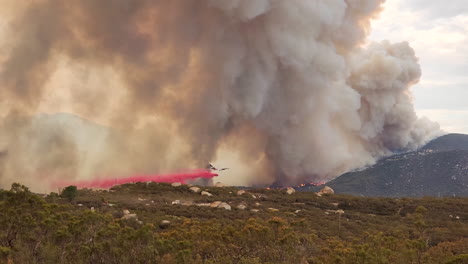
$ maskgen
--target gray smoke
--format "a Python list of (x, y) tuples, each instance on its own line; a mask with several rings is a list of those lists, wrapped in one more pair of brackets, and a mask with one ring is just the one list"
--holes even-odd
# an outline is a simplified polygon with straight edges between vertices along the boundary
[[(202, 166), (216, 157), (221, 148), (240, 153), (240, 163), (256, 166), (245, 183), (276, 182), (287, 184), (331, 179), (344, 172), (371, 164), (377, 159), (394, 151), (414, 149), (440, 133), (438, 125), (418, 118), (415, 113), (409, 88), (419, 80), (421, 72), (416, 56), (407, 43), (392, 44), (388, 42), (365, 44), (371, 21), (382, 9), (384, 0), (134, 0), (79, 0), (75, 1), (37, 0), (13, 4), (8, 0), (1, 0), (0, 5), (11, 12), (2, 49), (7, 52), (0, 59), (1, 110), (4, 116), (34, 116), (39, 112), (68, 111), (106, 125), (111, 132), (105, 132), (92, 150), (82, 150), (86, 144), (76, 138), (77, 128), (62, 134), (54, 129), (52, 137), (46, 129), (37, 129), (28, 122), (20, 126), (14, 122), (7, 122), (2, 130), (7, 155), (3, 177), (11, 179), (18, 168), (27, 168), (31, 172), (37, 170), (62, 171), (57, 177), (90, 177), (102, 173), (148, 172), (190, 166)], [(11, 140), (11, 130), (16, 134), (28, 133), (34, 144), (24, 144), (25, 140)], [(47, 147), (40, 150), (30, 148), (35, 144)], [(28, 160), (17, 158), (28, 152)], [(97, 132), (84, 133), (92, 139)]]

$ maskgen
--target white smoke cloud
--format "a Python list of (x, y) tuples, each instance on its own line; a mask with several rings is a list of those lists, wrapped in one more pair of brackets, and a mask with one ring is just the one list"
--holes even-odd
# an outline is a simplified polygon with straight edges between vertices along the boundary
[[(142, 122), (155, 116), (172, 127), (172, 136), (179, 138), (184, 149), (178, 158), (184, 163), (201, 166), (215, 158), (220, 147), (230, 148), (243, 156), (242, 162), (261, 161), (254, 171), (261, 171), (246, 183), (273, 182), (284, 184), (330, 179), (344, 172), (370, 164), (380, 157), (396, 150), (416, 148), (438, 133), (438, 126), (426, 120), (418, 119), (414, 111), (409, 88), (419, 80), (421, 72), (413, 50), (405, 43), (392, 44), (385, 42), (364, 46), (371, 21), (381, 11), (384, 0), (253, 0), (93, 1), (82, 0), (65, 5), (56, 0), (33, 1), (18, 14), (16, 22), (29, 27), (13, 36), (19, 46), (11, 48), (7, 59), (1, 68), (2, 83), (6, 88), (5, 95), (16, 102), (10, 109), (24, 109), (26, 104), (37, 98), (41, 101), (47, 86), (43, 76), (51, 75), (59, 57), (91, 66), (111, 66), (122, 81), (126, 93), (112, 87), (105, 88), (109, 94), (124, 94), (103, 105), (107, 109), (99, 109), (92, 95), (78, 98), (75, 109), (91, 119), (95, 113), (105, 113), (111, 127), (124, 127), (128, 134), (121, 141), (131, 142), (139, 156), (108, 154), (123, 150), (105, 145), (107, 158), (117, 160), (122, 168), (155, 168), (141, 161), (141, 156), (147, 155), (164, 157), (173, 146), (167, 138), (160, 138), (162, 126), (149, 126), (143, 138), (133, 131)], [(159, 152), (144, 143), (150, 139), (157, 142)], [(26, 42), (32, 35), (44, 37), (33, 44)], [(34, 113), (36, 103), (30, 103), (26, 111)], [(91, 105), (90, 110), (83, 110), (86, 104)], [(161, 161), (159, 168), (168, 167)]]

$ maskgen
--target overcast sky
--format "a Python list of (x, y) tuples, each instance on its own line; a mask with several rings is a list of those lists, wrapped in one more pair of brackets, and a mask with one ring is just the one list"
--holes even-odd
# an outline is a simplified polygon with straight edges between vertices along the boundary
[(370, 39), (377, 41), (387, 39), (393, 42), (408, 41), (415, 50), (417, 55), (420, 59), (423, 75), (420, 83), (413, 88), (416, 110), (420, 116), (425, 116), (440, 123), (441, 127), (448, 132), (468, 133), (468, 0), (387, 0), (384, 11), (379, 19), (373, 23), (373, 31)]

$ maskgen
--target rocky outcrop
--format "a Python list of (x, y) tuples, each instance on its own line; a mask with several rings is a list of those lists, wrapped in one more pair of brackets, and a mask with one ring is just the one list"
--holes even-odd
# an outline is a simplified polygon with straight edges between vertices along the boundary
[(159, 227), (163, 229), (168, 228), (171, 224), (171, 222), (167, 220), (162, 220), (159, 225)]
[(239, 190), (238, 192), (237, 190), (237, 195), (240, 196), (246, 193), (244, 190)]
[(286, 191), (286, 193), (290, 195), (296, 192), (294, 188), (290, 187), (288, 187)]
[(222, 208), (226, 210), (231, 210), (231, 206), (225, 202), (218, 201), (214, 201), (216, 202), (211, 203), (210, 207), (215, 208)]
[(242, 204), (241, 204), (236, 207), (236, 208), (240, 210), (245, 210), (246, 208), (246, 206)]
[(193, 186), (195, 187), (190, 187), (189, 190), (195, 193), (197, 193), (201, 192), (201, 189), (198, 187)]
[(334, 194), (334, 190), (331, 188), (327, 186), (326, 186), (320, 190), (317, 194), (319, 196), (323, 196), (321, 195), (327, 194), (329, 195)]

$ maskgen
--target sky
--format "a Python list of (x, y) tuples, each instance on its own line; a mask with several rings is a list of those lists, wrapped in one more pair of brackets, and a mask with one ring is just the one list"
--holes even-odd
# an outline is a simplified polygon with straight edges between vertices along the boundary
[(395, 42), (408, 41), (415, 51), (420, 60), (422, 71), (422, 77), (419, 83), (413, 88), (413, 92), (416, 110), (419, 116), (425, 116), (434, 121), (438, 122), (443, 130), (453, 133), (468, 133), (468, 0), (386, 0), (385, 9), (379, 18), (373, 22), (372, 32), (369, 38), (373, 41), (389, 40)]

